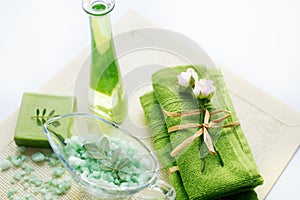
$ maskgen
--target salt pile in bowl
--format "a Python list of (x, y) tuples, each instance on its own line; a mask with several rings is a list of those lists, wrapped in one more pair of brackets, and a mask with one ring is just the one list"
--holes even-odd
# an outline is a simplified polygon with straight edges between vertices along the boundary
[(82, 139), (77, 136), (73, 136), (65, 140), (66, 145), (65, 148), (65, 152), (68, 156), (68, 161), (70, 165), (82, 175), (92, 180), (108, 186), (117, 187), (132, 187), (145, 184), (152, 177), (153, 173), (151, 170), (151, 163), (149, 159), (138, 151), (131, 142), (124, 141), (118, 138), (107, 136), (101, 136), (97, 135), (97, 137)]

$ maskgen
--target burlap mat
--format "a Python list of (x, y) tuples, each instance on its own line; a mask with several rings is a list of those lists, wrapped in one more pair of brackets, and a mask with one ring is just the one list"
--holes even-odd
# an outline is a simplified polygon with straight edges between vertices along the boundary
[[(33, 185), (27, 187), (29, 188), (24, 188), (22, 184), (22, 180), (18, 181), (15, 183), (11, 183), (14, 179), (14, 175), (22, 170), (21, 168), (12, 165), (8, 170), (2, 171), (0, 173), (0, 199), (8, 199), (8, 190), (16, 189), (18, 191), (14, 194), (20, 198), (25, 197), (30, 195), (35, 197), (35, 199), (43, 199), (43, 194), (35, 194), (34, 188), (37, 188)], [(50, 166), (46, 161), (39, 163), (33, 162), (31, 159), (31, 155), (36, 152), (41, 152), (45, 154), (52, 152), (50, 149), (44, 149), (28, 148), (23, 154), (28, 158), (28, 162), (24, 162), (26, 165), (34, 168), (34, 172), (33, 170), (30, 175), (34, 175), (45, 182), (51, 180), (54, 168), (54, 167)], [(8, 146), (3, 149), (0, 154), (0, 160), (6, 159), (9, 156), (14, 156), (19, 154), (16, 144), (12, 141)], [(79, 193), (78, 186), (72, 182), (72, 186), (71, 187), (66, 194), (60, 195), (58, 199), (81, 199)], [(66, 171), (63, 176), (67, 176), (68, 174)]]
[[(14, 181), (14, 175), (19, 172), (22, 171), (21, 167), (12, 166), (7, 170), (0, 171), (0, 199), (10, 199), (8, 196), (8, 192), (11, 190), (17, 190), (15, 197), (19, 199), (26, 197), (31, 196), (38, 200), (45, 199), (43, 195), (35, 192), (36, 187), (32, 184), (25, 188), (22, 184), (23, 180), (18, 181)], [(49, 149), (27, 148), (25, 152), (21, 154), (24, 155), (28, 158), (28, 161), (24, 162), (27, 166), (34, 168), (34, 171), (31, 172), (31, 175), (35, 176), (41, 179), (45, 182), (51, 180), (54, 168), (54, 167), (49, 165), (48, 161), (44, 161), (40, 163), (33, 162), (31, 159), (31, 155), (37, 152), (41, 152), (46, 155), (53, 151)], [(63, 200), (78, 200), (82, 199), (80, 193), (80, 187), (72, 180), (72, 185), (70, 189), (64, 194), (60, 195), (53, 195), (57, 198)], [(20, 154), (17, 146), (13, 140), (9, 145), (2, 149), (0, 156), (0, 161), (4, 160), (8, 158), (8, 156), (14, 156)], [(168, 178), (166, 170), (160, 170), (158, 178), (159, 178), (168, 182)], [(151, 141), (148, 139), (144, 139), (143, 142), (152, 147)], [(135, 197), (131, 197), (131, 200), (140, 200), (140, 198)], [(62, 177), (69, 175), (67, 170)], [(60, 163), (56, 166), (63, 166)]]

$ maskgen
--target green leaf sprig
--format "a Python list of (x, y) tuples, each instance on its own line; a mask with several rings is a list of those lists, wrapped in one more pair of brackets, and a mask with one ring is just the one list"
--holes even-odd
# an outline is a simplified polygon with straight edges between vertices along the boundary
[[(54, 109), (52, 110), (47, 114), (47, 110), (48, 109), (44, 108), (41, 113), (40, 109), (37, 108), (36, 111), (36, 115), (31, 117), (31, 119), (35, 119), (38, 126), (43, 126), (46, 122), (48, 120), (51, 118), (61, 116), (59, 115), (55, 115), (55, 111)], [(59, 134), (53, 130), (49, 127), (48, 126), (48, 130), (49, 130), (54, 134), (56, 135), (59, 140), (63, 143), (65, 143), (64, 141), (65, 139)], [(52, 125), (55, 128), (59, 127), (62, 124), (58, 121), (54, 121), (48, 125)]]
[(101, 167), (102, 170), (108, 171), (112, 171), (115, 173), (118, 180), (122, 181), (121, 177), (119, 175), (120, 170), (125, 167), (128, 163), (129, 162), (129, 158), (120, 158), (121, 150), (120, 148), (115, 149), (112, 153), (110, 157), (109, 154), (109, 150), (108, 152), (109, 146), (109, 140), (105, 137), (104, 136), (100, 142), (94, 142), (85, 144), (84, 146), (87, 150), (89, 154), (92, 158), (101, 160), (103, 161), (103, 165)]
[[(52, 110), (48, 113), (50, 114), (47, 114), (47, 110), (48, 109), (44, 108), (41, 113), (40, 109), (37, 108), (36, 111), (36, 115), (31, 117), (31, 118), (36, 120), (36, 124), (39, 126), (41, 126), (46, 123), (47, 120), (51, 118), (59, 116), (60, 115), (55, 115), (55, 110)], [(50, 124), (54, 126), (55, 127), (57, 127), (61, 125), (59, 121), (54, 121), (54, 122)]]

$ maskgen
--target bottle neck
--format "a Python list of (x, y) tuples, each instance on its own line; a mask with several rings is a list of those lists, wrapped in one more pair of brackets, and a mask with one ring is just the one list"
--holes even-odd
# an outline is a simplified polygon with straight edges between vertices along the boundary
[(82, 6), (85, 12), (89, 14), (89, 15), (96, 16), (102, 16), (107, 14), (111, 12), (113, 9), (115, 5), (115, 1), (113, 0), (83, 0), (82, 2)]
[(108, 14), (101, 16), (89, 16), (91, 33), (92, 43), (92, 48), (95, 48), (101, 45), (103, 45), (103, 43), (109, 43), (109, 39), (110, 41), (112, 37), (112, 30), (111, 26), (110, 15)]
[(115, 0), (83, 0), (82, 2), (82, 6), (84, 10), (89, 16), (90, 23), (91, 39), (92, 37), (91, 46), (93, 50), (101, 45), (107, 43), (107, 45), (112, 37), (112, 30), (111, 26), (110, 13), (113, 9), (115, 4)]
[(82, 2), (82, 6), (84, 10), (89, 16), (90, 23), (91, 39), (91, 49), (93, 50), (101, 46), (101, 51), (105, 51), (109, 47), (112, 36), (112, 33), (110, 17), (110, 13), (113, 9), (115, 5), (115, 1), (113, 0), (83, 0)]

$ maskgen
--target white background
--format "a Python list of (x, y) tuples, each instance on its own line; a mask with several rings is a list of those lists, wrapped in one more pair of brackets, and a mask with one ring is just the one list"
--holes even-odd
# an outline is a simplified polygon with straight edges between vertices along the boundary
[[(300, 59), (300, 1), (296, 0), (196, 0), (151, 0), (146, 1), (136, 0), (116, 0), (116, 6), (112, 13), (112, 24), (121, 18), (128, 11), (133, 9), (161, 27), (175, 31), (185, 35), (199, 44), (211, 57), (237, 74), (300, 112), (300, 79), (299, 75)], [(81, 0), (54, 0), (50, 1), (40, 0), (0, 0), (0, 121), (19, 107), (23, 92), (28, 91), (34, 92), (50, 79), (89, 44), (90, 40), (88, 18), (81, 8)], [(299, 150), (270, 194), (267, 199), (300, 199), (299, 183), (300, 177), (300, 155)]]

